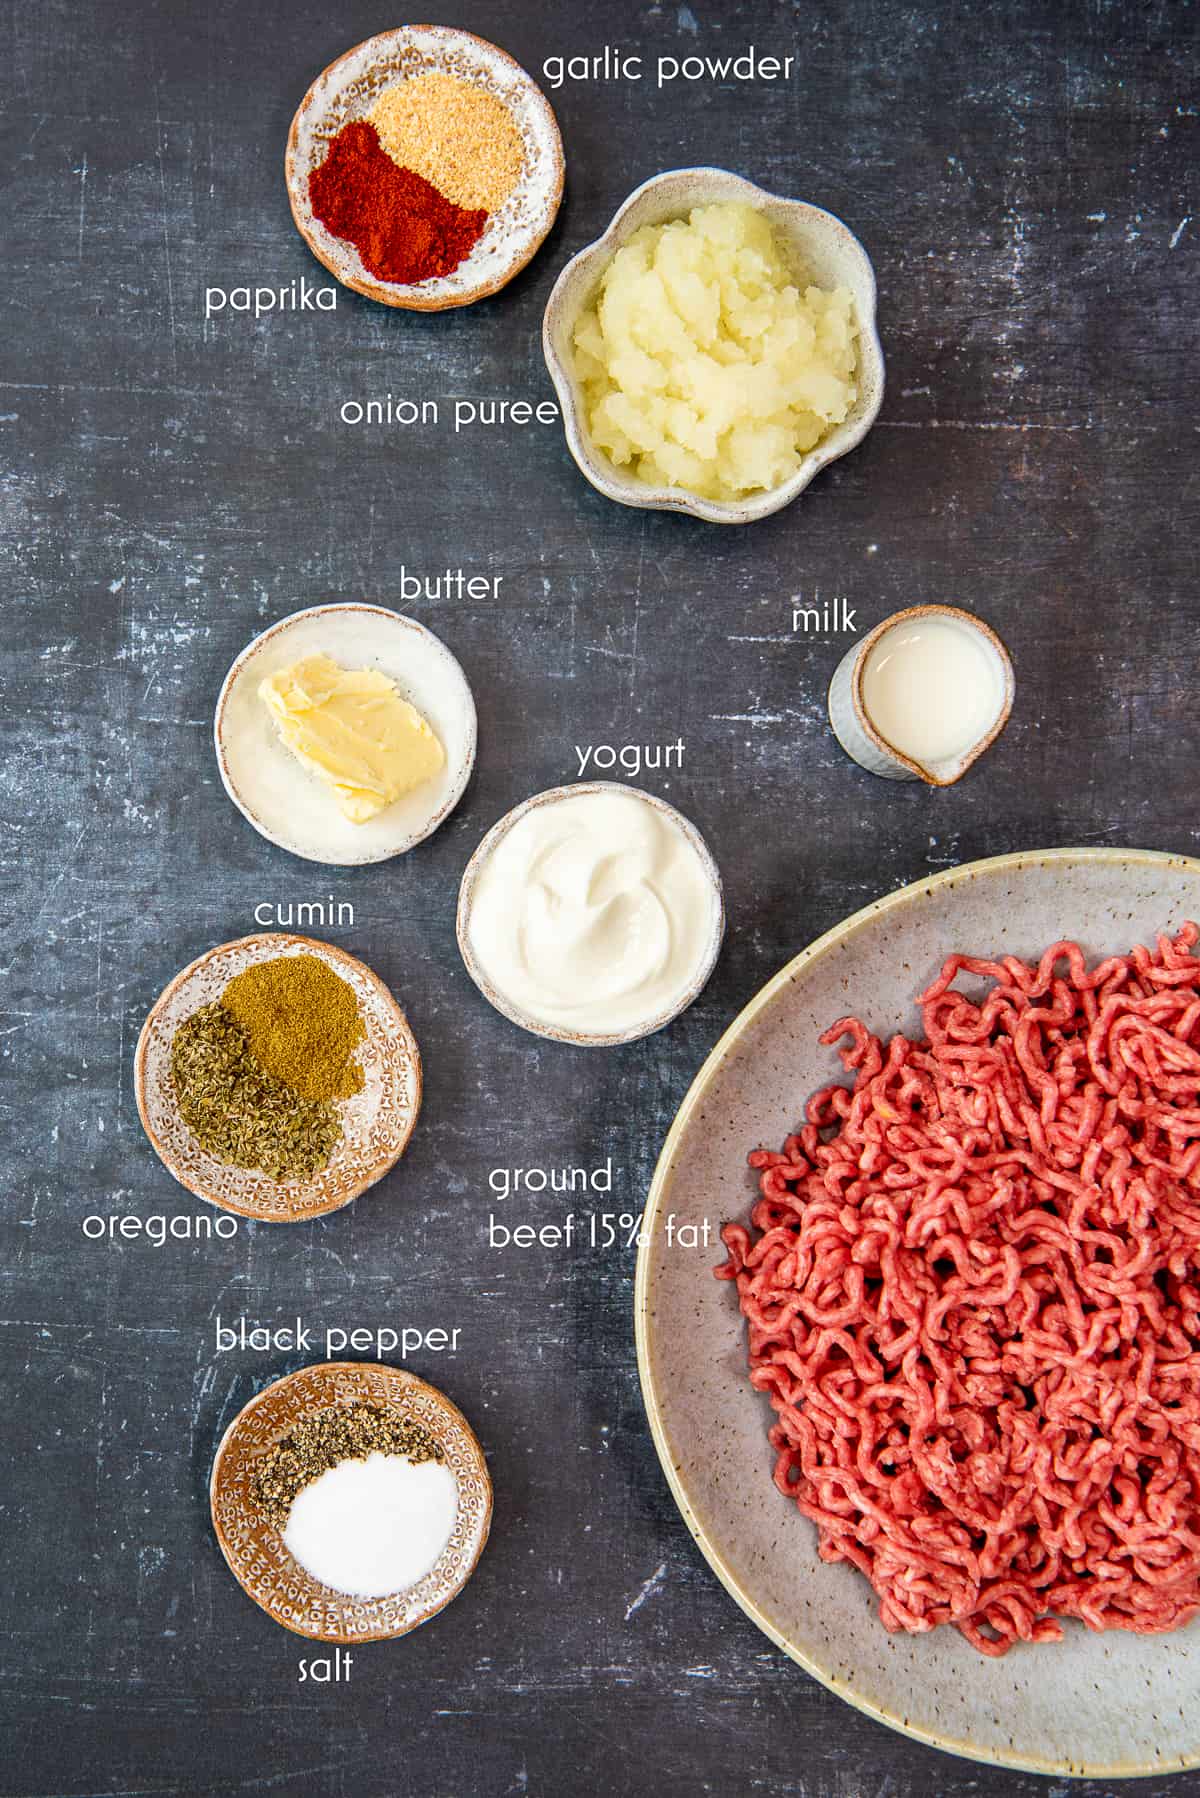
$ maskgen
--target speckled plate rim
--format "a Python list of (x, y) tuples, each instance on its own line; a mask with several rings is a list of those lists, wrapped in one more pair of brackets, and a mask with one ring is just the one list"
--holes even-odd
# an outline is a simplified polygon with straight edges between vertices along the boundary
[[(324, 68), (311, 83), (294, 114), (288, 133), (284, 169), (289, 205), (296, 228), (314, 256), (343, 286), (377, 302), (401, 310), (432, 312), (461, 308), (496, 294), (528, 265), (549, 235), (561, 205), (565, 179), (565, 159), (557, 118), (544, 92), (517, 60), (493, 42), (467, 30), (445, 25), (407, 24), (360, 41)], [(296, 162), (301, 117), (318, 99), (318, 90), (332, 84), (340, 65), (371, 47), (379, 46), (379, 53), (413, 32), (429, 33), (439, 38), (481, 47), (488, 55), (515, 71), (527, 87), (530, 106), (541, 112), (549, 126), (553, 148), (553, 174), (545, 199), (544, 223), (528, 237), (496, 276), (461, 293), (436, 292), (436, 282), (407, 285), (380, 282), (364, 271), (362, 276), (340, 269), (301, 217), (294, 186), (302, 178)]]
[(1200, 859), (1158, 851), (1100, 846), (1013, 852), (970, 862), (913, 881), (856, 911), (809, 944), (762, 987), (727, 1028), (699, 1070), (678, 1111), (661, 1149), (646, 1202), (634, 1284), (635, 1342), (641, 1392), (657, 1456), (683, 1520), (717, 1578), (752, 1622), (783, 1652), (840, 1699), (879, 1722), (929, 1746), (972, 1760), (1017, 1770), (1077, 1778), (1131, 1778), (1155, 1775), (1162, 1778), (1200, 1766), (1200, 1746), (1192, 1757), (1166, 1768), (1161, 1763), (1071, 1764), (1030, 1756), (993, 1752), (961, 1739), (926, 1729), (865, 1698), (775, 1627), (757, 1607), (696, 1515), (676, 1463), (656, 1391), (649, 1337), (652, 1268), (651, 1257), (659, 1219), (683, 1135), (725, 1062), (746, 1033), (805, 968), (857, 934), (867, 923), (977, 875), (1018, 871), (1031, 865), (1072, 866), (1084, 863), (1184, 869), (1200, 881)]
[[(140, 1119), (148, 1140), (168, 1172), (184, 1188), (216, 1208), (263, 1224), (293, 1225), (337, 1211), (356, 1200), (395, 1166), (408, 1146), (420, 1112), (423, 1093), (423, 1073), (420, 1051), (404, 1010), (381, 978), (362, 961), (328, 942), (292, 933), (268, 932), (247, 935), (210, 948), (178, 972), (159, 995), (148, 1012), (139, 1035), (134, 1058), (134, 1092)], [(385, 1008), (392, 1013), (406, 1042), (412, 1066), (413, 1102), (408, 1126), (395, 1149), (377, 1160), (346, 1194), (291, 1218), (268, 1214), (218, 1198), (181, 1170), (151, 1123), (146, 1097), (146, 1060), (153, 1025), (175, 994), (195, 973), (218, 956), (245, 945), (275, 942), (283, 950), (300, 946), (348, 966), (375, 988)]]
[[(601, 236), (581, 249), (563, 267), (548, 298), (542, 325), (543, 356), (558, 398), (568, 449), (578, 468), (592, 486), (610, 500), (635, 508), (673, 511), (712, 523), (735, 525), (754, 523), (779, 511), (796, 499), (822, 469), (851, 451), (866, 437), (878, 417), (885, 393), (885, 366), (877, 325), (877, 286), (872, 261), (860, 240), (838, 216), (811, 203), (769, 190), (732, 171), (710, 165), (664, 170), (636, 187), (619, 207)], [(867, 305), (856, 304), (861, 350), (861, 381), (872, 393), (859, 415), (834, 427), (803, 459), (800, 468), (780, 487), (733, 501), (716, 501), (672, 487), (653, 487), (635, 482), (592, 445), (584, 418), (578, 384), (554, 340), (567, 294), (593, 262), (604, 265), (620, 249), (626, 217), (643, 196), (661, 186), (714, 180), (760, 209), (765, 203), (785, 207), (830, 226), (859, 265)], [(682, 210), (698, 202), (694, 197)]]
[[(236, 656), (222, 683), (214, 710), (213, 741), (222, 786), (235, 807), (260, 835), (297, 859), (328, 867), (351, 867), (373, 865), (406, 854), (434, 833), (457, 807), (472, 777), (477, 754), (477, 714), (472, 690), (460, 662), (444, 641), (420, 621), (370, 600), (321, 603), (292, 612), (256, 635)], [(445, 657), (461, 683), (465, 700), (464, 713), (467, 727), (459, 776), (442, 804), (418, 830), (414, 830), (397, 846), (347, 859), (331, 861), (307, 853), (285, 840), (265, 824), (240, 793), (229, 769), (225, 738), (225, 715), (234, 686), (248, 663), (277, 635), (306, 619), (332, 613), (371, 613), (424, 637)]]
[[(665, 1028), (694, 1003), (710, 979), (723, 945), (726, 921), (722, 881), (715, 858), (697, 827), (667, 800), (625, 783), (595, 781), (565, 784), (536, 793), (507, 812), (488, 831), (468, 861), (460, 885), (456, 917), (456, 936), (463, 962), (473, 982), (495, 1010), (531, 1034), (580, 1048), (607, 1048), (642, 1039)], [(487, 859), (510, 829), (535, 807), (592, 792), (615, 792), (641, 799), (668, 817), (680, 830), (696, 852), (711, 883), (716, 903), (712, 932), (700, 969), (681, 999), (648, 1022), (625, 1031), (606, 1034), (591, 1034), (537, 1022), (497, 990), (482, 970), (469, 944), (469, 926), (476, 882)]]
[[(210, 1515), (214, 1533), (227, 1566), (247, 1596), (279, 1626), (308, 1639), (354, 1646), (361, 1642), (396, 1639), (412, 1632), (448, 1606), (462, 1591), (474, 1573), (489, 1537), (494, 1505), (494, 1491), (484, 1452), (471, 1426), (457, 1405), (436, 1387), (410, 1371), (375, 1362), (330, 1362), (308, 1365), (268, 1383), (243, 1406), (224, 1431), (214, 1456), (209, 1482)], [(347, 1633), (302, 1627), (261, 1602), (246, 1581), (216, 1511), (222, 1466), (240, 1427), (256, 1408), (294, 1383), (313, 1376), (319, 1367), (332, 1375), (351, 1376), (366, 1370), (398, 1383), (400, 1393), (417, 1386), (429, 1395), (471, 1452), (487, 1495), (484, 1515), (469, 1562), (441, 1598), (399, 1629)], [(294, 1422), (325, 1407), (298, 1408)]]

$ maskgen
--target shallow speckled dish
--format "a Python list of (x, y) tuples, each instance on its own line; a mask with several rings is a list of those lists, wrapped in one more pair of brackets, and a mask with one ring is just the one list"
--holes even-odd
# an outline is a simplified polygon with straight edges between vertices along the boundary
[[(311, 607), (285, 617), (254, 638), (236, 658), (223, 682), (215, 710), (214, 741), (220, 775), (228, 796), (259, 833), (292, 854), (330, 866), (362, 865), (405, 854), (437, 829), (457, 806), (471, 777), (476, 754), (477, 722), (473, 697), (463, 669), (446, 645), (420, 622), (376, 604), (345, 602)], [(344, 816), (329, 786), (302, 766), (284, 743), (258, 692), (261, 681), (301, 658), (323, 652), (345, 669), (373, 668), (392, 678), (398, 693), (425, 717), (442, 743), (446, 758), (441, 770), (360, 825)]]
[[(140, 1034), (135, 1057), (135, 1093), (141, 1120), (153, 1147), (171, 1174), (191, 1192), (223, 1209), (267, 1222), (297, 1222), (342, 1208), (380, 1179), (403, 1154), (415, 1124), (421, 1101), (422, 1075), (418, 1046), (402, 1009), (378, 977), (360, 961), (332, 945), (294, 934), (268, 933), (235, 940), (210, 950), (177, 974), (154, 1004)], [(277, 1181), (258, 1170), (226, 1166), (203, 1149), (179, 1115), (171, 1075), (171, 1046), (177, 1027), (194, 1012), (219, 998), (229, 980), (249, 967), (286, 954), (312, 954), (326, 962), (353, 989), (367, 1033), (355, 1053), (364, 1073), (364, 1088), (350, 1099), (338, 1102), (344, 1134), (326, 1166), (305, 1180)]]
[[(604, 235), (567, 262), (551, 293), (543, 321), (543, 350), (560, 402), (568, 447), (580, 470), (594, 487), (611, 499), (634, 507), (674, 510), (716, 523), (743, 524), (771, 515), (794, 500), (822, 468), (854, 448), (868, 432), (882, 405), (885, 369), (875, 321), (876, 286), (872, 265), (861, 243), (836, 216), (803, 201), (778, 197), (728, 170), (700, 167), (663, 172), (636, 189), (618, 210)], [(639, 227), (683, 217), (693, 206), (735, 200), (761, 210), (793, 254), (797, 270), (824, 288), (846, 285), (853, 294), (859, 331), (858, 397), (846, 421), (830, 430), (788, 481), (773, 489), (733, 502), (704, 499), (678, 488), (649, 486), (618, 466), (592, 443), (574, 370), (573, 331), (580, 314), (592, 298), (605, 267)]]
[[(457, 941), (466, 969), (482, 994), (497, 1011), (530, 1033), (579, 1047), (598, 1048), (612, 1047), (657, 1033), (694, 1003), (710, 978), (723, 942), (725, 923), (723, 891), (719, 870), (706, 842), (694, 825), (667, 801), (621, 782), (589, 782), (570, 784), (543, 791), (513, 808), (487, 832), (467, 864), (460, 886), (456, 925)], [(711, 884), (714, 904), (712, 923), (705, 952), (687, 989), (675, 1003), (636, 1027), (606, 1034), (581, 1032), (535, 1020), (494, 985), (474, 954), (470, 940), (470, 921), (478, 877), (503, 836), (533, 808), (589, 793), (615, 791), (641, 799), (662, 813), (677, 827), (695, 851)]]
[[(210, 1481), (211, 1518), (222, 1553), (241, 1586), (276, 1622), (298, 1634), (328, 1642), (349, 1644), (404, 1635), (439, 1612), (460, 1592), (474, 1570), (488, 1537), (492, 1511), (492, 1485), (482, 1450), (462, 1413), (443, 1393), (411, 1373), (379, 1363), (326, 1362), (304, 1368), (271, 1384), (251, 1400), (231, 1423), (218, 1448)], [(260, 1457), (304, 1419), (332, 1408), (364, 1403), (397, 1405), (414, 1421), (425, 1426), (441, 1444), (457, 1486), (458, 1510), (451, 1538), (433, 1568), (414, 1587), (380, 1599), (355, 1598), (323, 1585), (296, 1564), (278, 1531), (255, 1510), (250, 1499), (251, 1483)]]
[[(1100, 1778), (1168, 1772), (1200, 1764), (1200, 1619), (1170, 1636), (1095, 1635), (1070, 1622), (1063, 1644), (1015, 1648), (1000, 1661), (983, 1657), (950, 1628), (921, 1637), (891, 1635), (878, 1622), (874, 1593), (855, 1570), (818, 1561), (815, 1528), (773, 1485), (769, 1401), (748, 1386), (744, 1329), (732, 1285), (713, 1279), (710, 1269), (723, 1258), (716, 1232), (724, 1221), (745, 1215), (757, 1189), (744, 1158), (755, 1146), (780, 1147), (812, 1091), (843, 1073), (834, 1051), (818, 1045), (818, 1033), (851, 1009), (879, 1032), (919, 1028), (914, 998), (952, 950), (1033, 955), (1061, 936), (1076, 936), (1091, 956), (1121, 950), (1200, 915), (1200, 862), (1143, 850), (1059, 849), (996, 857), (918, 881), (859, 912), (813, 943), (761, 990), (720, 1040), (686, 1097), (662, 1150), (647, 1206), (635, 1291), (637, 1346), (644, 1398), (659, 1456), (682, 1514), (715, 1572), (754, 1622), (781, 1648), (841, 1697), (886, 1723), (942, 1749), (1010, 1766)], [(673, 1213), (675, 1226), (708, 1224), (714, 1246), (707, 1251), (665, 1246), (665, 1219)]]
[[(560, 134), (549, 102), (528, 75), (504, 50), (466, 31), (439, 26), (407, 25), (365, 40), (328, 66), (309, 88), (294, 117), (288, 139), (284, 173), (294, 222), (316, 257), (344, 285), (388, 306), (434, 312), (466, 305), (499, 291), (531, 260), (552, 227), (563, 193), (564, 163)], [(331, 234), (313, 215), (309, 195), (309, 175), (326, 157), (330, 141), (347, 124), (367, 116), (380, 93), (392, 84), (429, 73), (444, 74), (480, 87), (507, 105), (525, 146), (525, 166), (514, 191), (500, 209), (490, 216), (482, 236), (466, 259), (447, 276), (407, 285), (381, 281), (365, 269), (354, 245)]]

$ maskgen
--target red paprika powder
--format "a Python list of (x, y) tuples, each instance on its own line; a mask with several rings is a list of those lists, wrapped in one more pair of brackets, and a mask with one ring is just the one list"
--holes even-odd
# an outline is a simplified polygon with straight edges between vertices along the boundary
[(406, 286), (449, 274), (467, 256), (485, 230), (487, 211), (462, 209), (444, 198), (437, 188), (411, 170), (397, 165), (381, 146), (375, 126), (362, 120), (346, 125), (332, 141), (326, 160), (309, 175), (309, 192), (314, 215), (332, 234), (354, 244), (366, 269), (381, 280)]

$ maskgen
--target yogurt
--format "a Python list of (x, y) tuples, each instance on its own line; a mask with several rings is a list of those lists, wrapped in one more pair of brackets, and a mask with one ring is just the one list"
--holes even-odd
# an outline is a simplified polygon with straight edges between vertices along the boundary
[(466, 874), (460, 906), (460, 935), (469, 969), (500, 1008), (534, 1031), (601, 1042), (627, 1039), (661, 1026), (695, 996), (715, 961), (723, 918), (719, 876), (700, 838), (678, 813), (630, 787), (601, 783), (555, 790), (520, 808), (486, 837)]

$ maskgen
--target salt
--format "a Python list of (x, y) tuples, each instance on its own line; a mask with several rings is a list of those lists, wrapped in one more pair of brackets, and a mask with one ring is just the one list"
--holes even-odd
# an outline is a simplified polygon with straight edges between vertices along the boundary
[(317, 1581), (350, 1596), (375, 1599), (411, 1588), (435, 1565), (451, 1536), (457, 1512), (457, 1489), (454, 1475), (443, 1462), (431, 1460), (416, 1464), (403, 1457), (373, 1452), (364, 1460), (348, 1459), (327, 1470), (295, 1496), (282, 1536), (295, 1561)]

